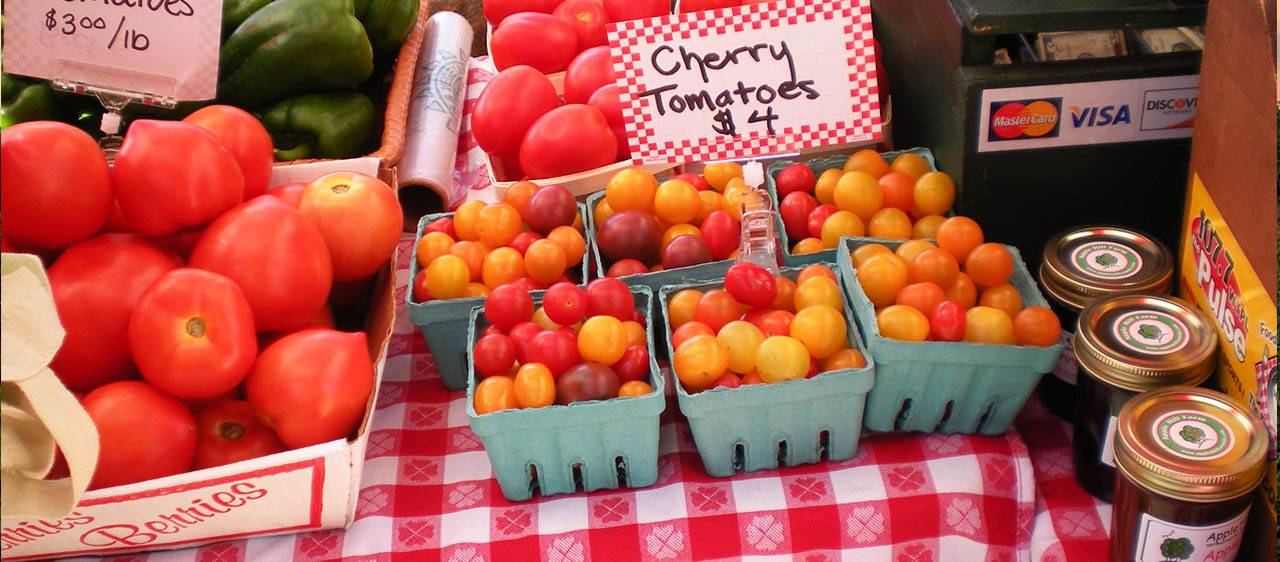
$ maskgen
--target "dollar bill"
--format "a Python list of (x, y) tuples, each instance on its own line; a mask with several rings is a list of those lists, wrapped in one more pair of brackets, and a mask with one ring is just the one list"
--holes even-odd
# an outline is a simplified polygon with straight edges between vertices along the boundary
[(994, 64), (1000, 65), (1005, 64), (1012, 64), (1012, 60), (1007, 48), (995, 49), (994, 56)]
[(1150, 54), (1176, 52), (1199, 51), (1203, 49), (1203, 36), (1196, 32), (1194, 28), (1186, 27), (1138, 30), (1135, 34), (1136, 41), (1142, 52)]
[(1039, 34), (1036, 43), (1037, 53), (1041, 61), (1066, 60), (1113, 57), (1127, 54), (1123, 31), (1118, 30), (1097, 31), (1048, 32)]

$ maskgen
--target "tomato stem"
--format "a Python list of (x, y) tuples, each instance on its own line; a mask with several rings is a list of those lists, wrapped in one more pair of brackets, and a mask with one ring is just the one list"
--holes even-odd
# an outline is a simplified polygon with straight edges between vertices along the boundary
[(331, 192), (338, 194), (342, 194), (348, 192), (351, 187), (347, 184), (338, 184), (331, 187)]
[(237, 440), (243, 436), (245, 429), (242, 424), (234, 422), (224, 422), (218, 426), (219, 434), (224, 440), (231, 441)]
[(186, 331), (190, 336), (198, 338), (203, 337), (205, 333), (205, 325), (202, 319), (198, 317), (194, 317), (189, 319), (186, 325)]

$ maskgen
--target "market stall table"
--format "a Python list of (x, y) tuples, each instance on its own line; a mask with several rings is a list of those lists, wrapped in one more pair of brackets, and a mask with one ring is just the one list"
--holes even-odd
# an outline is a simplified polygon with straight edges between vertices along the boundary
[(464, 391), (445, 391), (424, 340), (402, 310), (413, 240), (401, 240), (396, 286), (399, 305), (384, 378), (374, 413), (355, 520), (349, 529), (229, 541), (183, 550), (107, 557), (111, 562), (213, 562), (299, 560), (381, 561), (434, 559), (463, 561), (554, 560), (890, 560), (908, 562), (967, 560), (1062, 562), (1104, 559), (1111, 508), (1087, 495), (1073, 480), (1068, 426), (1031, 402), (1012, 431), (997, 437), (911, 433), (865, 435), (854, 459), (715, 478), (707, 476), (672, 395), (662, 419), (658, 483), (652, 487), (541, 497), (523, 503), (504, 500), (481, 444), (467, 424)]

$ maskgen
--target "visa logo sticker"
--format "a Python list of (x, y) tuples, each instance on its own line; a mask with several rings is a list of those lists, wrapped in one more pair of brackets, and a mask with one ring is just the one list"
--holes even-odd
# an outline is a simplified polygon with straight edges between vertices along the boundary
[(1112, 105), (1086, 107), (1070, 106), (1072, 124), (1073, 128), (1124, 125), (1131, 124), (1131, 117), (1129, 105), (1125, 104), (1117, 107)]

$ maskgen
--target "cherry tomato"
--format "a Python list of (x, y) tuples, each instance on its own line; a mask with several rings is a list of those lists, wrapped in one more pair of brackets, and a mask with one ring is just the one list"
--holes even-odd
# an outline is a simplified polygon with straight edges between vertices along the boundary
[(301, 195), (297, 208), (299, 212), (324, 238), (330, 256), (335, 281), (360, 279), (376, 274), (389, 260), (399, 240), (403, 226), (403, 213), (398, 199), (392, 188), (378, 178), (357, 172), (334, 172), (320, 177), (309, 183)]
[(674, 329), (671, 335), (670, 341), (672, 349), (678, 348), (686, 341), (698, 335), (710, 335), (715, 336), (717, 333), (705, 324), (695, 320), (691, 320)]
[(419, 270), (412, 283), (412, 302), (417, 303), (423, 303), (432, 300), (429, 287), (427, 281), (427, 273), (425, 268)]
[(820, 204), (810, 212), (807, 221), (807, 229), (809, 236), (820, 240), (822, 237), (822, 227), (828, 218), (840, 210), (840, 209), (833, 204)]
[(1003, 311), (1011, 318), (1015, 317), (1023, 308), (1023, 304), (1021, 295), (1017, 288), (1007, 283), (983, 289), (977, 304), (999, 309)]
[(738, 249), (740, 244), (741, 230), (737, 220), (730, 214), (722, 210), (718, 210), (709, 214), (702, 222), (700, 228), (700, 235), (710, 249), (714, 259), (718, 260), (727, 259), (731, 253)]
[(567, 257), (563, 248), (554, 241), (544, 239), (533, 242), (524, 253), (524, 267), (529, 277), (540, 283), (550, 283), (555, 281), (565, 274), (567, 266)]
[(251, 308), (240, 288), (229, 278), (212, 272), (191, 268), (177, 268), (166, 273), (154, 281), (140, 297), (131, 315), (128, 332), (131, 353), (143, 377), (161, 391), (178, 398), (196, 399), (213, 397), (233, 389), (245, 378), (253, 364), (258, 350)]
[(1014, 318), (1014, 325), (1015, 339), (1018, 345), (1029, 345), (1047, 347), (1056, 344), (1061, 333), (1061, 323), (1057, 316), (1048, 308), (1037, 306), (1032, 306), (1021, 310)]
[(231, 105), (217, 104), (202, 107), (181, 120), (196, 125), (210, 132), (234, 157), (244, 178), (244, 200), (248, 200), (267, 191), (274, 161), (273, 143), (269, 133), (259, 120), (247, 111)]
[(697, 302), (694, 313), (694, 318), (710, 327), (714, 331), (718, 331), (726, 324), (739, 318), (741, 314), (738, 301), (724, 289), (712, 289), (703, 294)]
[(777, 294), (777, 284), (772, 274), (766, 269), (758, 264), (747, 262), (738, 262), (729, 267), (724, 276), (724, 282), (725, 290), (739, 302), (755, 307), (767, 307), (772, 304)]
[(927, 340), (930, 330), (930, 323), (928, 317), (914, 307), (894, 304), (883, 308), (876, 316), (877, 325), (882, 337), (911, 342), (921, 342)]
[(122, 485), (185, 472), (191, 468), (196, 448), (196, 426), (194, 417), (185, 405), (142, 381), (116, 381), (96, 388), (82, 399), (82, 404), (97, 429), (100, 447), (96, 467), (90, 486), (95, 489)]
[(1016, 343), (1012, 319), (1002, 310), (984, 306), (976, 306), (966, 311), (966, 320), (964, 341), (975, 343), (1012, 345)]
[(555, 403), (556, 391), (556, 382), (550, 371), (543, 365), (539, 363), (530, 363), (519, 366), (514, 379), (514, 395), (520, 408), (532, 408), (548, 406)]
[(485, 378), (476, 385), (474, 392), (473, 406), (478, 416), (497, 411), (520, 408), (520, 404), (516, 394), (515, 383), (511, 377), (503, 375)]
[(797, 339), (787, 336), (772, 336), (767, 338), (762, 342), (757, 350), (757, 373), (764, 382), (772, 383), (795, 379), (803, 378), (810, 372), (811, 359), (805, 345)]
[(637, 397), (646, 395), (655, 391), (647, 382), (640, 380), (631, 380), (623, 383), (620, 387), (617, 394), (618, 397)]
[(501, 334), (483, 335), (476, 343), (473, 349), (473, 363), (475, 371), (482, 377), (494, 376), (507, 374), (515, 362), (516, 346), (509, 336)]
[(118, 203), (129, 223), (138, 233), (151, 237), (164, 237), (185, 228), (201, 226), (212, 221), (242, 201), (244, 196), (244, 178), (234, 157), (211, 133), (196, 125), (175, 121), (140, 119), (130, 124), (111, 171), (111, 181)]
[(616, 278), (649, 272), (649, 268), (642, 262), (633, 258), (624, 258), (613, 263), (606, 271), (606, 277), (611, 278)]
[(502, 330), (509, 332), (517, 324), (528, 321), (532, 318), (534, 307), (532, 298), (528, 291), (512, 285), (504, 285), (493, 289), (484, 304), (484, 314), (486, 321)]
[(980, 245), (971, 250), (965, 260), (965, 270), (973, 280), (978, 287), (994, 287), (1008, 282), (1014, 269), (1013, 257), (1007, 248), (1000, 244), (988, 242)]
[(585, 317), (588, 307), (588, 296), (584, 290), (570, 282), (559, 282), (552, 285), (544, 296), (542, 306), (548, 318), (559, 325), (573, 325)]
[(324, 238), (299, 212), (272, 196), (259, 196), (226, 212), (209, 226), (192, 251), (189, 266), (220, 273), (230, 278), (240, 286), (254, 313), (254, 325), (259, 332), (287, 330), (304, 325), (313, 318), (329, 297), (333, 272)]
[(137, 301), (154, 280), (180, 265), (179, 259), (153, 242), (134, 234), (113, 233), (102, 235), (74, 245), (64, 251), (47, 271), (52, 295), (65, 336), (49, 367), (72, 391), (87, 392), (102, 384), (135, 376), (135, 367), (129, 350), (128, 335), (129, 319)]
[(939, 248), (927, 248), (918, 252), (909, 261), (909, 278), (912, 283), (929, 282), (933, 283), (940, 287), (947, 287), (954, 283), (959, 273), (959, 264), (951, 253)]
[(458, 239), (454, 226), (454, 222), (452, 217), (443, 217), (430, 222), (424, 229), (424, 233), (438, 231), (447, 234), (453, 239)]
[(839, 350), (849, 346), (846, 321), (839, 309), (824, 305), (815, 305), (799, 310), (793, 318), (790, 329), (790, 336), (802, 342), (808, 351), (811, 358), (818, 360), (824, 360)]
[(775, 310), (766, 313), (758, 320), (757, 325), (763, 334), (767, 337), (779, 335), (785, 336), (789, 335), (794, 318), (794, 313), (784, 310)]
[(374, 374), (365, 332), (348, 333), (318, 328), (298, 332), (285, 336), (262, 351), (245, 383), (246, 397), (259, 414), (259, 419), (274, 430), (284, 444), (293, 449), (349, 437), (360, 424), (374, 386)]
[(945, 300), (935, 305), (929, 316), (930, 331), (928, 336), (935, 341), (963, 341), (966, 327), (965, 308), (958, 302), (951, 300)]
[(630, 345), (624, 352), (621, 358), (611, 366), (621, 381), (625, 382), (648, 380), (651, 371), (650, 356), (647, 346), (641, 345)]
[[(45, 249), (61, 249), (88, 238), (103, 228), (115, 205), (110, 170), (104, 155), (93, 138), (83, 131), (65, 123), (49, 121), (34, 121), (6, 127), (0, 137), (0, 158), (4, 172), (0, 179), (0, 206), (5, 210), (3, 228), (5, 238), (18, 246)], [(155, 161), (157, 168), (177, 168), (158, 157)]]
[(609, 399), (617, 396), (621, 383), (616, 373), (608, 367), (599, 363), (588, 361), (573, 366), (564, 372), (556, 381), (556, 404), (568, 404), (580, 401)]
[(626, 350), (628, 343), (626, 333), (621, 321), (613, 316), (603, 315), (588, 317), (578, 332), (577, 337), (577, 346), (580, 357), (586, 361), (592, 361), (606, 365), (612, 365), (620, 359)]
[(945, 292), (936, 284), (930, 282), (911, 283), (899, 291), (894, 304), (911, 306), (927, 316), (931, 314), (939, 303), (943, 302), (946, 298)]
[(284, 445), (271, 429), (259, 422), (252, 406), (247, 400), (224, 399), (201, 409), (195, 418), (197, 435), (193, 469), (199, 469), (228, 464), (272, 454), (286, 450)]
[(744, 374), (756, 368), (756, 350), (766, 337), (755, 325), (743, 320), (735, 320), (724, 325), (718, 332), (716, 336), (725, 347), (729, 354), (729, 370), (735, 373)]
[(569, 368), (581, 362), (578, 348), (577, 339), (572, 330), (564, 331), (558, 330), (543, 330), (532, 337), (525, 352), (527, 362), (534, 363), (540, 363), (546, 366), (557, 379)]
[(518, 323), (507, 332), (515, 344), (516, 348), (516, 360), (520, 363), (526, 363), (528, 358), (527, 353), (530, 344), (534, 336), (542, 332), (544, 329), (531, 321), (524, 321)]
[(726, 373), (726, 374), (718, 378), (713, 382), (712, 387), (738, 388), (744, 384), (741, 377), (733, 373)]
[(710, 387), (715, 381), (727, 372), (730, 360), (729, 351), (715, 335), (697, 335), (683, 342), (674, 351), (671, 361), (672, 368), (677, 377), (684, 386), (687, 392), (695, 393)]
[(624, 283), (616, 279), (604, 278), (593, 280), (587, 284), (585, 290), (588, 297), (588, 316), (607, 315), (623, 320), (630, 320), (635, 307), (630, 288)]

